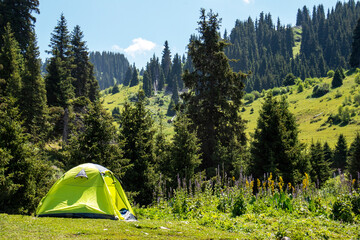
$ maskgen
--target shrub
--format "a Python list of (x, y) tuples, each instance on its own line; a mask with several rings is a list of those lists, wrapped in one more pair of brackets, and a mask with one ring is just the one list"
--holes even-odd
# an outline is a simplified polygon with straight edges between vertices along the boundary
[(120, 91), (119, 87), (116, 83), (112, 89), (112, 94), (115, 94), (120, 92)]
[(251, 92), (254, 96), (255, 98), (255, 100), (259, 98), (261, 98), (261, 94), (257, 91), (256, 90)]
[(323, 96), (324, 95), (329, 92), (329, 84), (325, 83), (321, 84), (320, 86), (320, 84), (316, 85), (313, 89), (312, 97), (316, 98), (319, 97)]
[(356, 105), (360, 105), (360, 93), (359, 95), (355, 95), (354, 98), (354, 102)]
[(343, 80), (345, 77), (342, 69), (337, 69), (335, 72), (333, 79), (331, 85), (332, 83), (332, 88), (336, 88), (341, 86), (343, 84)]
[(245, 214), (246, 210), (246, 204), (244, 199), (242, 198), (244, 197), (239, 196), (234, 204), (233, 208), (232, 209), (232, 216), (235, 217), (240, 216), (244, 214)]
[(281, 89), (279, 88), (273, 88), (272, 92), (273, 96), (276, 96), (281, 94)]
[(336, 201), (334, 202), (332, 210), (333, 215), (335, 220), (338, 220), (346, 222), (353, 222), (354, 218), (354, 214), (352, 211), (352, 204), (350, 199), (349, 196), (345, 196), (343, 195), (339, 197), (338, 197)]
[(335, 74), (334, 70), (329, 70), (327, 73), (327, 77), (329, 78), (333, 78), (334, 74)]
[(290, 74), (287, 74), (283, 81), (283, 85), (286, 86), (294, 85), (295, 83), (296, 78), (292, 73), (288, 73)]
[(300, 93), (304, 91), (304, 86), (302, 82), (300, 82), (297, 89), (297, 92)]
[(244, 100), (248, 101), (248, 103), (252, 103), (255, 99), (255, 96), (251, 93), (249, 93), (244, 96)]
[(357, 74), (356, 74), (355, 78), (355, 82), (356, 84), (360, 84), (360, 73), (359, 73)]
[(352, 203), (352, 210), (356, 215), (360, 215), (360, 196), (357, 192), (357, 194), (353, 195), (351, 203)]

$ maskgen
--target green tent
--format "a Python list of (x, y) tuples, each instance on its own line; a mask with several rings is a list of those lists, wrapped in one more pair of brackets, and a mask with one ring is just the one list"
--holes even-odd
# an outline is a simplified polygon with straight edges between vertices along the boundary
[(37, 216), (42, 217), (73, 217), (96, 218), (116, 219), (135, 220), (134, 213), (131, 207), (119, 180), (115, 177), (111, 171), (99, 165), (90, 163), (86, 163), (73, 168), (64, 174), (52, 187), (44, 198), (40, 202), (36, 212)]

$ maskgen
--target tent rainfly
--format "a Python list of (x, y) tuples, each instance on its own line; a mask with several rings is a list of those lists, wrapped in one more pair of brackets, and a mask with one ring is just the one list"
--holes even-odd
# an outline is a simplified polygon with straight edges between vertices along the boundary
[(127, 220), (136, 220), (135, 216), (123, 189), (119, 181), (110, 170), (102, 166), (91, 163), (86, 163), (73, 168), (64, 174), (52, 187), (44, 198), (40, 202), (36, 212), (38, 217), (63, 217), (86, 218), (120, 219)]

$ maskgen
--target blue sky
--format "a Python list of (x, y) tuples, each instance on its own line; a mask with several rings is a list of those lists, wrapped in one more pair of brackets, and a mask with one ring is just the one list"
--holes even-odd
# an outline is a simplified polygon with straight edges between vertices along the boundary
[(130, 63), (135, 63), (137, 67), (144, 67), (154, 53), (160, 58), (165, 40), (168, 41), (173, 56), (177, 52), (182, 55), (186, 52), (186, 46), (189, 42), (190, 35), (197, 32), (197, 22), (199, 18), (200, 8), (211, 9), (222, 18), (221, 32), (227, 29), (229, 33), (234, 26), (236, 19), (245, 20), (250, 16), (255, 20), (261, 12), (272, 14), (274, 24), (279, 16), (283, 25), (295, 25), (297, 9), (306, 5), (311, 11), (314, 5), (323, 4), (326, 10), (334, 6), (338, 0), (325, 0), (321, 1), (307, 0), (176, 0), (58, 0), (40, 0), (40, 15), (36, 15), (37, 21), (35, 26), (42, 59), (50, 56), (44, 52), (49, 49), (50, 37), (62, 12), (67, 20), (69, 31), (72, 31), (75, 25), (79, 25), (84, 33), (84, 38), (90, 51), (111, 51), (123, 53), (128, 59)]

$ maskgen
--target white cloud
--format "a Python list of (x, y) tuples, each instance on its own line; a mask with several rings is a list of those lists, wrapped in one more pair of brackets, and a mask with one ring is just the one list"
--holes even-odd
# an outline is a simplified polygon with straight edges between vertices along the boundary
[(111, 49), (114, 51), (122, 51), (124, 50), (117, 45), (113, 45)]
[(243, 0), (244, 3), (249, 4), (251, 1), (252, 0)]
[[(123, 50), (125, 53), (133, 57), (135, 57), (135, 55), (147, 53), (145, 52), (149, 51), (153, 50), (156, 46), (156, 44), (148, 40), (146, 40), (141, 38), (137, 38), (132, 40), (132, 44)], [(116, 46), (115, 44), (113, 47)], [(120, 48), (119, 49), (120, 51)]]

